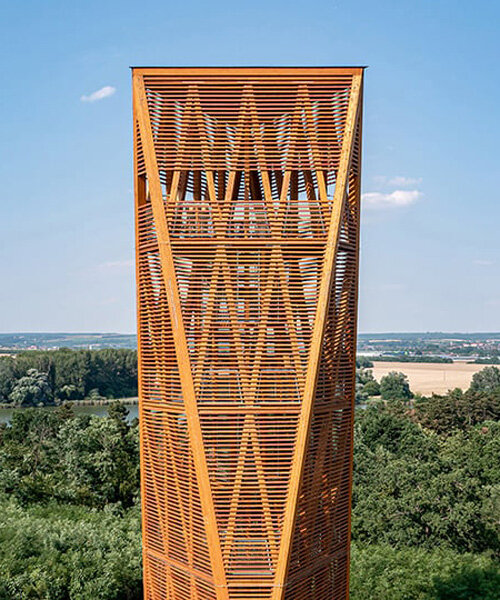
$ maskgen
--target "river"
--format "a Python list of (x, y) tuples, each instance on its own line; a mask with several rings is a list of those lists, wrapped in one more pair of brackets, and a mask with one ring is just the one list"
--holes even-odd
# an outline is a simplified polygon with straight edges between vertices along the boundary
[[(108, 405), (96, 405), (92, 406), (86, 405), (79, 405), (77, 404), (72, 406), (73, 410), (76, 415), (95, 415), (100, 417), (108, 415)], [(19, 410), (24, 410), (26, 409), (12, 408), (0, 408), (0, 423), (6, 423), (10, 422), (14, 411)], [(129, 412), (127, 419), (129, 422), (138, 416), (138, 404), (125, 404), (126, 407)], [(55, 409), (55, 407), (41, 407), (36, 410), (47, 411), (51, 411)]]

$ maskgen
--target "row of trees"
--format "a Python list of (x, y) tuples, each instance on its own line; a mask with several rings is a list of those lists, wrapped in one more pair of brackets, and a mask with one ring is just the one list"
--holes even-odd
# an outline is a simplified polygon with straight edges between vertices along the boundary
[(34, 406), (58, 403), (63, 401), (90, 398), (97, 399), (103, 397), (110, 398), (131, 397), (137, 395), (137, 354), (135, 350), (117, 349), (106, 349), (97, 351), (60, 349), (52, 351), (31, 351), (23, 352), (14, 357), (0, 357), (0, 402), (12, 404), (16, 406)]

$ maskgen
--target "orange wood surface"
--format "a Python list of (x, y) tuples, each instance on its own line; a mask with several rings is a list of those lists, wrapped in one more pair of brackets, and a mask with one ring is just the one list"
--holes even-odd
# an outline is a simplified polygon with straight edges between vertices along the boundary
[(133, 72), (141, 458), (145, 598), (149, 600), (343, 600), (348, 597), (348, 585), (359, 229), (362, 68), (248, 68), (135, 68)]

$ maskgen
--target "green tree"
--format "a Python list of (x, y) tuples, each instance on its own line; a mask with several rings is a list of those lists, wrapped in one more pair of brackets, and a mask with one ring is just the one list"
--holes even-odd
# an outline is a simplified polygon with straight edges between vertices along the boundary
[(500, 571), (497, 564), (493, 561), (484, 566), (464, 563), (463, 559), (457, 557), (457, 564), (452, 572), (444, 577), (441, 573), (434, 575), (431, 593), (437, 600), (498, 600), (500, 596)]
[(356, 382), (355, 387), (355, 404), (358, 405), (366, 403), (368, 399), (368, 394), (365, 392), (363, 384)]
[(39, 404), (45, 404), (51, 402), (51, 392), (47, 373), (42, 373), (34, 369), (29, 369), (24, 377), (21, 377), (14, 385), (10, 395), (10, 400), (18, 406), (35, 406)]
[(365, 389), (366, 384), (370, 382), (375, 382), (372, 371), (368, 366), (374, 366), (368, 361), (362, 357), (357, 359), (356, 360), (356, 373), (355, 378), (356, 382), (355, 389), (355, 404), (364, 404), (368, 399), (369, 395)]
[(445, 395), (434, 395), (429, 398), (422, 398), (415, 402), (413, 418), (423, 426), (445, 435), (451, 434), (457, 429), (466, 429), (488, 420), (500, 420), (500, 387), (492, 391), (481, 392), (468, 390), (465, 394), (461, 389), (452, 390)]
[(380, 387), (381, 397), (385, 400), (403, 400), (401, 401), (409, 400), (412, 396), (407, 376), (404, 373), (392, 371), (385, 376), (381, 378)]
[(2, 515), (0, 522), (0, 600), (142, 600), (140, 522), (139, 510), (135, 507), (121, 513), (113, 510), (94, 511), (87, 508), (51, 503), (45, 506), (21, 507), (1, 497), (0, 504)]
[(396, 413), (391, 407), (375, 406), (363, 411), (356, 419), (352, 530), (353, 538), (361, 543), (379, 542), (389, 544), (397, 548), (416, 546), (424, 548), (447, 547), (458, 552), (500, 551), (498, 524), (492, 516), (497, 514), (500, 503), (500, 470), (497, 459), (500, 436), (499, 424), (486, 422), (466, 431), (455, 431), (455, 435), (440, 439), (435, 433), (426, 431), (410, 421), (404, 413)]
[(353, 544), (351, 557), (350, 600), (498, 600), (499, 596), (500, 576), (497, 565), (492, 557), (486, 554), (461, 554), (449, 550), (413, 548), (395, 549), (385, 545), (363, 545)]
[(138, 492), (139, 480), (139, 462), (137, 429), (129, 426), (121, 420), (114, 418), (103, 418), (92, 415), (83, 426), (79, 419), (71, 419), (62, 425), (58, 437), (58, 449), (62, 457), (58, 471), (58, 475), (61, 479), (56, 491), (62, 500), (91, 506), (102, 507), (110, 503), (119, 503), (125, 506), (131, 506)]
[(363, 391), (369, 396), (380, 396), (381, 392), (380, 388), (380, 384), (374, 379), (373, 380), (367, 381), (363, 386)]
[(10, 395), (16, 380), (14, 369), (14, 359), (9, 356), (0, 357), (0, 402), (10, 402)]
[(124, 506), (131, 506), (138, 494), (139, 475), (138, 431), (136, 425), (129, 424), (118, 414), (113, 418), (103, 418), (95, 416), (74, 417), (67, 405), (50, 412), (32, 408), (14, 412), (11, 426), (3, 429), (0, 438), (0, 491), (11, 494), (24, 504), (54, 500), (102, 508), (108, 504), (114, 503)]
[(368, 359), (367, 357), (363, 356), (358, 356), (356, 359), (356, 367), (359, 368), (373, 368), (373, 362)]
[(474, 374), (472, 380), (470, 388), (471, 391), (493, 391), (500, 388), (500, 368), (492, 366), (490, 367), (486, 367), (480, 371)]
[(125, 405), (119, 402), (112, 402), (108, 407), (108, 414), (110, 418), (120, 423), (126, 423), (128, 415), (129, 415), (129, 411)]
[(375, 451), (380, 447), (389, 451), (397, 457), (412, 456), (420, 459), (424, 458), (435, 457), (437, 450), (437, 440), (436, 436), (428, 434), (408, 418), (406, 413), (398, 408), (377, 403), (375, 406), (371, 405), (365, 410), (360, 412), (356, 419), (355, 426), (355, 438), (356, 444), (363, 444), (371, 451)]

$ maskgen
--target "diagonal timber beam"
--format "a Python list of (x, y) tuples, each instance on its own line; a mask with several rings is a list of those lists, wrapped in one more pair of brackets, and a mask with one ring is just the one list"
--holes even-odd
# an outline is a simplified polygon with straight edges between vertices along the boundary
[(361, 91), (361, 75), (354, 75), (352, 81), (339, 166), (337, 173), (328, 237), (325, 253), (316, 313), (309, 353), (304, 392), (297, 430), (293, 460), (283, 524), (279, 555), (271, 600), (282, 600), (284, 596), (284, 587), (290, 556), (297, 511), (298, 500), (309, 436), (316, 385), (320, 361), (320, 356), (333, 278), (335, 261), (339, 240), (341, 219), (344, 208), (349, 173), (357, 125)]
[[(166, 218), (161, 185), (155, 151), (149, 109), (142, 75), (133, 73), (133, 83), (140, 137), (144, 151), (145, 163), (162, 267), (162, 272), (166, 290), (176, 354), (188, 427), (190, 443), (192, 447), (195, 469), (200, 492), (200, 497), (217, 600), (229, 600), (220, 542), (205, 453), (187, 341), (181, 311), (181, 307), (169, 234)], [(178, 185), (178, 175), (175, 171), (173, 187)]]

